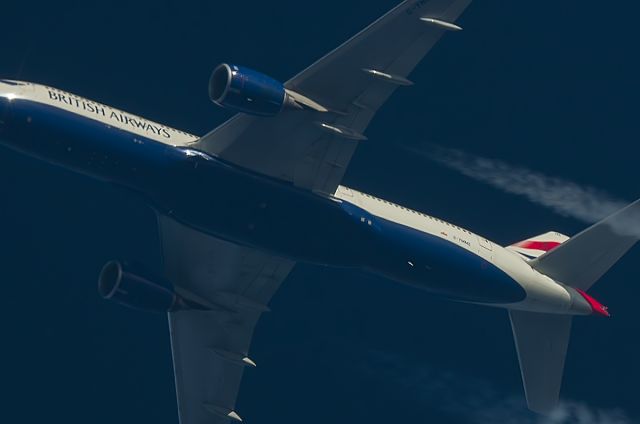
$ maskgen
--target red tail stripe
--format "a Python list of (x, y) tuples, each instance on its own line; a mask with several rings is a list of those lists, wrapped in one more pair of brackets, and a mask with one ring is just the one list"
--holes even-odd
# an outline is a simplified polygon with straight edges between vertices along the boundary
[(576, 289), (577, 292), (584, 297), (591, 307), (594, 314), (609, 317), (612, 315), (608, 312), (608, 308), (582, 290)]
[(560, 242), (550, 241), (530, 241), (526, 240), (528, 241), (523, 241), (515, 244), (515, 246), (528, 249), (541, 250), (546, 252), (551, 250), (560, 245)]

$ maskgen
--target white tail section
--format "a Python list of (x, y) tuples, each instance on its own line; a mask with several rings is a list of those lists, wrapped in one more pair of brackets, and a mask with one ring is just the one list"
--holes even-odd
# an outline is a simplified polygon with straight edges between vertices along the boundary
[[(552, 232), (512, 245), (507, 248), (524, 256), (534, 256), (530, 263), (533, 268), (557, 281), (574, 287), (590, 305), (595, 314), (609, 316), (607, 309), (585, 293), (588, 289), (640, 239), (640, 199), (625, 208), (588, 228), (570, 239), (561, 234)], [(557, 405), (568, 343), (572, 317), (568, 315), (556, 315), (513, 310), (509, 312), (523, 379), (526, 397), (529, 408), (540, 413), (548, 413)]]
[(557, 247), (569, 239), (569, 237), (557, 232), (548, 232), (537, 236), (521, 241), (507, 247), (507, 249), (517, 253), (529, 260), (536, 258)]

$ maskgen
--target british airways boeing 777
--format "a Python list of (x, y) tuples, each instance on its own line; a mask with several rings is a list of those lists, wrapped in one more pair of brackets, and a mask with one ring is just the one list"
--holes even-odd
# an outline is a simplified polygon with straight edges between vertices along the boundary
[(350, 160), (374, 114), (397, 88), (411, 85), (409, 74), (443, 34), (462, 30), (455, 22), (471, 0), (407, 0), (326, 56), (285, 83), (242, 66), (222, 64), (212, 71), (208, 93), (215, 104), (239, 113), (201, 138), (51, 87), (12, 80), (0, 80), (0, 141), (7, 147), (134, 192), (143, 197), (156, 210), (163, 255), (163, 274), (156, 276), (127, 262), (107, 262), (99, 276), (99, 292), (106, 298), (140, 309), (168, 312), (180, 419), (182, 424), (242, 421), (234, 406), (244, 367), (256, 366), (248, 354), (253, 328), (280, 284), (297, 262), (360, 269), (453, 300), (504, 308), (509, 311), (529, 408), (544, 413), (557, 403), (573, 315), (609, 315), (606, 307), (585, 293), (639, 238), (627, 229), (631, 219), (637, 221), (640, 203), (635, 203), (571, 238), (552, 231), (506, 247), (442, 220), (339, 184)]

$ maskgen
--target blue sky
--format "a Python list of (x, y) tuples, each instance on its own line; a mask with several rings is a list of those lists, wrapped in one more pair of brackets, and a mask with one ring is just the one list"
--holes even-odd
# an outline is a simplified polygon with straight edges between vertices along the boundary
[[(359, 148), (345, 179), (346, 184), (444, 218), (505, 245), (552, 229), (571, 235), (585, 227), (584, 222), (468, 177), (415, 153), (429, 142), (600, 190), (613, 198), (629, 201), (638, 198), (638, 74), (636, 19), (640, 5), (623, 3), (604, 16), (601, 2), (474, 2), (460, 20), (465, 31), (447, 35), (412, 75), (415, 86), (398, 91), (367, 131), (370, 140)], [(3, 334), (3, 415), (12, 421), (30, 423), (53, 419), (73, 423), (177, 423), (166, 317), (129, 311), (98, 299), (96, 277), (103, 263), (115, 257), (130, 258), (158, 267), (159, 252), (153, 215), (139, 200), (104, 185), (2, 149), (0, 156), (1, 231), (0, 256), (4, 283)], [(536, 422), (526, 411), (509, 323), (504, 311), (446, 302), (408, 288), (360, 274), (305, 266), (296, 269), (272, 302), (272, 310), (258, 325), (251, 354), (259, 367), (246, 373), (237, 408), (248, 423), (388, 422), (394, 420), (482, 423), (508, 416), (513, 422)], [(231, 117), (208, 101), (206, 86), (210, 71), (222, 60), (247, 65), (284, 81), (397, 4), (393, 0), (358, 2), (247, 1), (242, 4), (199, 0), (116, 2), (29, 1), (3, 6), (3, 41), (0, 75), (54, 86), (199, 135)], [(569, 409), (602, 418), (598, 422), (630, 422), (640, 416), (636, 384), (640, 377), (637, 309), (640, 248), (634, 249), (593, 289), (594, 295), (610, 306), (613, 319), (577, 318), (568, 357), (563, 393)]]

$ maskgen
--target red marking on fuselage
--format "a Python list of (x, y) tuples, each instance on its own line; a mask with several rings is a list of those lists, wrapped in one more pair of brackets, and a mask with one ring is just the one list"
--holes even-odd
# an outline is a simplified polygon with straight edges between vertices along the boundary
[(526, 240), (528, 241), (523, 241), (518, 243), (513, 246), (515, 246), (528, 249), (539, 250), (547, 252), (555, 248), (561, 244), (560, 242), (550, 241), (532, 241)]

